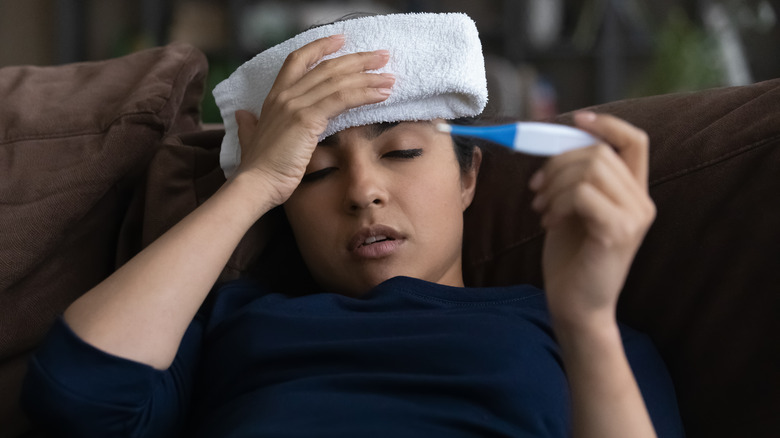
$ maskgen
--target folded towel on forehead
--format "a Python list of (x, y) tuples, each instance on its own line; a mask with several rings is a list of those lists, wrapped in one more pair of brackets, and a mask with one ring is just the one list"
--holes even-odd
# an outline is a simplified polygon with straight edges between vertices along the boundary
[(327, 59), (352, 53), (385, 49), (391, 51), (388, 64), (376, 72), (390, 72), (397, 77), (389, 98), (382, 102), (351, 109), (331, 119), (320, 139), (347, 128), (375, 123), (456, 118), (478, 115), (488, 102), (484, 60), (476, 26), (467, 15), (460, 13), (413, 13), (364, 17), (338, 22), (308, 30), (259, 54), (238, 68), (229, 78), (218, 84), (213, 93), (222, 116), (226, 131), (220, 154), (220, 163), (227, 178), (232, 175), (240, 162), (240, 148), (237, 135), (238, 129), (234, 116), (235, 110), (247, 110), (259, 117), (262, 106), (285, 59), (293, 51), (317, 39), (337, 34), (345, 34), (345, 44), (339, 51), (324, 58)]

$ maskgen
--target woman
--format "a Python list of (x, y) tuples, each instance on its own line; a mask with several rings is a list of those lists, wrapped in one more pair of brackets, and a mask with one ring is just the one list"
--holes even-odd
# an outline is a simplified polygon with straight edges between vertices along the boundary
[[(438, 120), (353, 126), (319, 141), (330, 120), (348, 110), (384, 101), (393, 93), (394, 75), (371, 72), (386, 65), (391, 54), (384, 50), (349, 54), (320, 62), (345, 44), (342, 34), (314, 41), (289, 54), (257, 118), (246, 110), (235, 113), (242, 153), (239, 167), (214, 196), (111, 276), (72, 304), (33, 363), (24, 396), (28, 411), (62, 433), (76, 435), (169, 436), (179, 430), (204, 436), (273, 435), (327, 436), (376, 435), (516, 436), (521, 434), (595, 436), (654, 436), (654, 428), (627, 357), (615, 315), (616, 301), (631, 262), (655, 213), (647, 192), (648, 139), (642, 131), (613, 117), (584, 112), (575, 116), (576, 125), (602, 139), (603, 143), (552, 158), (529, 182), (538, 195), (533, 203), (547, 231), (543, 261), (547, 302), (558, 347), (549, 332), (543, 294), (527, 286), (483, 291), (464, 289), (461, 261), (462, 215), (474, 196), (481, 155), (480, 149), (458, 149), (449, 136), (433, 129)], [(270, 210), (283, 204), (301, 254), (322, 293), (297, 299), (260, 291), (252, 282), (241, 281), (221, 287), (205, 317), (196, 315), (236, 245), (251, 225)], [(665, 430), (679, 432), (672, 392), (648, 386)], [(636, 340), (649, 365), (636, 365), (660, 387), (667, 377), (653, 368), (661, 362)], [(69, 356), (89, 361), (83, 368), (67, 362)]]

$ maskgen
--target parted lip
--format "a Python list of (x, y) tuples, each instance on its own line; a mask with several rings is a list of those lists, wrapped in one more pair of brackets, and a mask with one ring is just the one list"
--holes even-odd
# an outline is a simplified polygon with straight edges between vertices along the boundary
[(404, 236), (396, 230), (390, 227), (383, 225), (373, 225), (360, 229), (350, 240), (347, 249), (350, 251), (354, 251), (364, 245), (364, 244), (368, 238), (382, 236), (389, 240), (399, 240), (404, 239)]

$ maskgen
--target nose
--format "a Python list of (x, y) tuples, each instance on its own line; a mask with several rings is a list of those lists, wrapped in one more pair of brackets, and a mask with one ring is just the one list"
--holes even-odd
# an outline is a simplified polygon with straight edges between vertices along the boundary
[(372, 166), (364, 163), (352, 163), (347, 170), (346, 186), (345, 191), (344, 206), (347, 211), (351, 213), (357, 212), (369, 208), (376, 208), (386, 205), (388, 199), (388, 195), (384, 181), (380, 171)]

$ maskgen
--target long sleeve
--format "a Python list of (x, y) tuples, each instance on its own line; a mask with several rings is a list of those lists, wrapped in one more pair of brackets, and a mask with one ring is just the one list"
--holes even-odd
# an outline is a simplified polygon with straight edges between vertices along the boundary
[(36, 425), (63, 437), (167, 437), (176, 436), (186, 417), (193, 384), (193, 378), (202, 342), (202, 322), (194, 321), (187, 330), (173, 364), (166, 370), (157, 370), (150, 366), (108, 354), (86, 343), (73, 333), (63, 320), (59, 319), (40, 348), (31, 359), (22, 394), (22, 406)]

